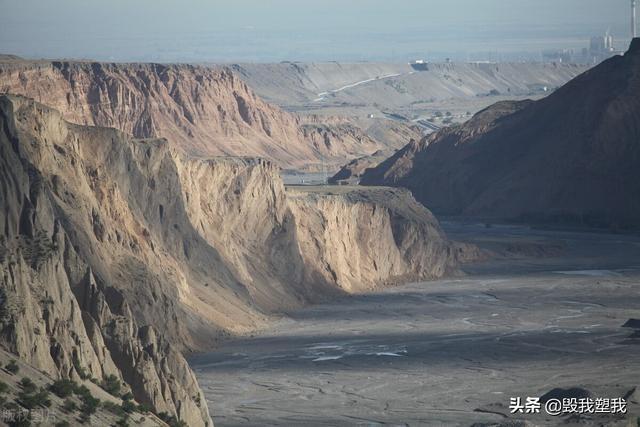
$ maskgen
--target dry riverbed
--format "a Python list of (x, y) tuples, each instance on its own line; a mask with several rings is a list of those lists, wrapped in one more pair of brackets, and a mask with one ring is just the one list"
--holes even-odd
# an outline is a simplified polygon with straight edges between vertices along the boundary
[(369, 295), (358, 295), (294, 312), (257, 337), (231, 341), (215, 352), (194, 356), (190, 362), (203, 389), (217, 426), (332, 426), (423, 425), (470, 426), (476, 423), (490, 424), (526, 419), (537, 425), (635, 425), (639, 407), (631, 401), (627, 416), (565, 417), (510, 415), (509, 397), (540, 396), (554, 388), (581, 387), (596, 397), (620, 397), (640, 384), (640, 338), (630, 338), (634, 330), (621, 327), (629, 318), (640, 318), (640, 237), (608, 234), (544, 231), (520, 227), (444, 224), (449, 234), (456, 239), (474, 242), (504, 255), (491, 261), (464, 267), (465, 276), (424, 283), (409, 284)]

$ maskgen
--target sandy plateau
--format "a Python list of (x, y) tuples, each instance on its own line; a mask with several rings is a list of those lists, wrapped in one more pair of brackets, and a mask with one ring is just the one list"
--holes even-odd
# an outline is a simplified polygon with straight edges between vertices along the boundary
[(259, 336), (229, 342), (215, 352), (194, 356), (190, 361), (214, 415), (216, 426), (262, 425), (361, 426), (393, 425), (410, 426), (437, 425), (610, 425), (634, 425), (638, 414), (637, 393), (631, 395), (627, 417), (562, 417), (510, 415), (509, 397), (540, 396), (555, 388), (581, 387), (596, 397), (621, 397), (640, 384), (640, 359), (636, 356), (640, 340), (632, 337), (633, 329), (621, 327), (628, 319), (640, 317), (640, 236), (547, 231), (524, 228), (448, 223), (445, 228), (451, 238), (475, 243), (499, 255), (492, 260), (465, 265), (465, 276), (405, 285), (366, 295), (358, 295), (294, 312)]

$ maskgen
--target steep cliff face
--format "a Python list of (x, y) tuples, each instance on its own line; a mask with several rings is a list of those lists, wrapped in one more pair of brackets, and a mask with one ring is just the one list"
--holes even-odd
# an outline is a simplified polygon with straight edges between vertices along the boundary
[(267, 158), (282, 166), (292, 168), (312, 167), (322, 161), (339, 164), (345, 159), (368, 154), (384, 147), (384, 143), (371, 139), (358, 128), (326, 123), (315, 126), (305, 126), (310, 122), (264, 102), (229, 70), (183, 65), (86, 63), (82, 62), (54, 62), (0, 61), (0, 92), (27, 96), (61, 111), (66, 120), (79, 124), (113, 127), (139, 138), (163, 137), (178, 143), (188, 154), (252, 156)]
[(317, 190), (306, 191), (302, 189), (289, 191), (289, 197), (298, 232), (298, 244), (305, 263), (308, 267), (306, 281), (334, 283), (341, 289), (350, 293), (369, 290), (379, 285), (405, 281), (436, 278), (452, 272), (457, 268), (459, 254), (465, 253), (470, 248), (456, 247), (447, 241), (436, 220), (428, 210), (414, 200), (408, 191), (385, 188), (364, 190), (346, 189), (327, 191), (321, 188)]
[[(73, 203), (78, 216), (83, 216), (81, 194), (44, 166), (47, 161), (64, 168), (76, 164), (69, 172), (78, 172), (81, 166), (69, 148), (55, 143), (77, 141), (59, 116), (28, 101), (0, 98), (0, 173), (2, 177), (0, 221), (3, 227), (0, 239), (0, 334), (2, 345), (28, 363), (52, 376), (76, 378), (90, 376), (100, 379), (107, 375), (115, 375), (129, 385), (137, 401), (150, 405), (157, 412), (171, 412), (193, 426), (212, 425), (203, 396), (184, 358), (164, 339), (156, 335), (152, 326), (140, 327), (132, 313), (124, 294), (110, 283), (95, 275), (82, 243), (74, 234), (90, 231), (104, 237), (105, 229), (95, 218), (92, 229), (75, 229), (73, 219), (64, 214), (65, 203)], [(30, 133), (28, 137), (20, 127), (28, 123)], [(62, 159), (68, 155), (71, 165)], [(56, 150), (58, 157), (50, 153), (51, 149)]]
[[(278, 168), (268, 161), (257, 159), (224, 158), (202, 159), (185, 156), (163, 140), (130, 141), (124, 134), (111, 129), (74, 126), (65, 122), (58, 113), (25, 99), (5, 98), (6, 107), (15, 106), (15, 112), (6, 121), (14, 120), (17, 128), (15, 143), (40, 176), (39, 185), (54, 205), (55, 213), (43, 229), (52, 231), (54, 219), (62, 221), (67, 234), (100, 282), (116, 284), (126, 301), (137, 301), (134, 317), (142, 324), (153, 324), (175, 343), (190, 349), (207, 348), (219, 332), (243, 333), (261, 326), (269, 312), (294, 307), (335, 287), (335, 279), (315, 283), (315, 289), (306, 280), (311, 259), (299, 243), (301, 235), (317, 232), (297, 217), (311, 214), (299, 210), (300, 196), (289, 198), (279, 177)], [(394, 225), (388, 222), (370, 233), (372, 240), (378, 232), (383, 240), (390, 236), (384, 228)], [(356, 254), (367, 246), (353, 241), (344, 249)], [(363, 285), (383, 280), (386, 273), (380, 273), (380, 277), (363, 276)], [(420, 235), (446, 245), (445, 237), (436, 233)], [(343, 223), (334, 226), (347, 226), (357, 218), (348, 212)], [(345, 202), (359, 193), (355, 190), (338, 196)], [(421, 267), (407, 265), (405, 271), (423, 274)], [(432, 217), (410, 217), (416, 223), (427, 220), (436, 225)], [(382, 196), (368, 202), (371, 207), (385, 203)], [(313, 202), (314, 209), (320, 211), (329, 205)], [(324, 199), (317, 192), (310, 197)], [(410, 221), (407, 217), (395, 215), (399, 219)]]
[(309, 192), (287, 191), (279, 177), (279, 168), (269, 161), (249, 158), (198, 158), (188, 156), (165, 140), (133, 140), (115, 129), (74, 125), (65, 121), (60, 113), (24, 97), (0, 97), (0, 198), (1, 344), (29, 363), (54, 375), (75, 377), (85, 373), (94, 377), (115, 374), (131, 386), (137, 399), (161, 412), (167, 411), (196, 426), (211, 422), (200, 390), (180, 351), (210, 348), (221, 334), (241, 334), (260, 328), (272, 314), (344, 292), (358, 292), (381, 284), (410, 279), (438, 277), (454, 270), (459, 259), (469, 257), (470, 249), (449, 243), (431, 214), (403, 191), (347, 188), (327, 192), (324, 188)]
[(537, 221), (569, 222), (583, 225), (640, 228), (640, 71), (640, 39), (635, 39), (626, 55), (614, 57), (576, 78), (540, 102), (499, 103), (481, 112), (466, 124), (446, 129), (419, 142), (410, 144), (374, 169), (368, 171), (361, 181), (366, 184), (403, 186), (409, 188), (419, 200), (439, 213)]

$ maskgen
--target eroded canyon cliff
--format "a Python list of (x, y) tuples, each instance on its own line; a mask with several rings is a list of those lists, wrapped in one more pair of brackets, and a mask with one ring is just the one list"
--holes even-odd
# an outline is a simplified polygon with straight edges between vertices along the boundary
[(0, 92), (27, 96), (60, 111), (66, 120), (78, 124), (113, 127), (139, 138), (162, 137), (170, 139), (189, 154), (251, 156), (269, 159), (281, 166), (295, 169), (316, 167), (323, 162), (338, 165), (346, 159), (369, 154), (387, 147), (387, 140), (369, 136), (358, 127), (343, 120), (330, 119), (323, 120), (288, 113), (263, 101), (229, 69), (183, 65), (95, 63), (91, 62), (27, 61), (15, 60), (0, 61)]
[[(112, 374), (129, 385), (137, 401), (148, 405), (158, 413), (168, 411), (193, 426), (212, 425), (206, 404), (194, 376), (182, 355), (156, 328), (162, 328), (162, 322), (140, 324), (131, 310), (131, 301), (137, 310), (138, 300), (127, 298), (108, 273), (118, 271), (111, 263), (118, 261), (111, 258), (97, 259), (109, 252), (97, 244), (106, 238), (108, 231), (100, 220), (98, 205), (88, 194), (98, 190), (95, 184), (99, 178), (81, 158), (87, 132), (105, 133), (117, 138), (116, 132), (99, 129), (75, 128), (62, 121), (59, 114), (29, 101), (2, 97), (0, 101), (0, 169), (2, 177), (0, 196), (2, 231), (0, 238), (1, 286), (2, 295), (0, 324), (2, 345), (22, 360), (52, 376), (79, 379), (90, 377), (101, 379)], [(133, 279), (127, 286), (135, 292), (142, 291), (143, 282)], [(126, 244), (134, 244), (136, 236), (126, 235)], [(146, 292), (157, 292), (152, 283)]]
[(434, 278), (455, 270), (459, 260), (467, 258), (474, 249), (449, 242), (431, 213), (403, 190), (343, 188), (336, 193), (325, 189), (284, 189), (277, 166), (267, 160), (248, 158), (202, 158), (190, 156), (166, 139), (134, 140), (116, 129), (77, 125), (67, 122), (61, 113), (24, 97), (0, 96), (0, 148), (2, 152), (0, 198), (2, 294), (2, 346), (52, 376), (75, 377), (85, 371), (98, 378), (113, 373), (130, 385), (137, 399), (160, 412), (167, 411), (195, 426), (211, 423), (206, 404), (181, 351), (210, 348), (221, 334), (241, 334), (260, 328), (272, 314), (341, 293), (356, 292), (400, 280)]

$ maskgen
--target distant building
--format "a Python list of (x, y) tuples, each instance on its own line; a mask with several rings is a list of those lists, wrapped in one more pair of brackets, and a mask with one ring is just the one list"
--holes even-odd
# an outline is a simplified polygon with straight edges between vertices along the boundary
[(637, 37), (637, 33), (636, 14), (636, 0), (631, 0), (631, 37), (632, 39)]
[(589, 47), (578, 51), (572, 49), (550, 50), (542, 53), (543, 61), (548, 62), (575, 63), (596, 64), (616, 55), (624, 53), (616, 49), (614, 45), (614, 38), (608, 32), (604, 35), (591, 37)]
[(593, 53), (611, 52), (613, 49), (613, 37), (607, 34), (603, 37), (591, 37), (591, 44), (589, 50)]
[(574, 50), (570, 49), (563, 49), (561, 50), (552, 50), (543, 52), (543, 58), (544, 62), (548, 62), (569, 63), (581, 62), (577, 56)]
[(415, 61), (414, 61), (409, 64), (414, 70), (419, 71), (428, 71), (429, 67), (427, 66), (429, 65), (427, 61), (420, 59)]
[(607, 34), (601, 37), (599, 36), (591, 38), (590, 47), (590, 53), (593, 55), (597, 55), (610, 53), (614, 51), (613, 42), (613, 38), (611, 35)]
[(608, 32), (603, 36), (591, 37), (590, 46), (588, 52), (588, 57), (586, 62), (593, 63), (598, 63), (611, 57), (623, 53), (622, 51), (617, 51), (614, 46), (614, 39)]
[[(590, 38), (589, 48), (582, 49), (580, 53), (575, 52), (572, 50), (565, 50), (546, 51), (542, 53), (543, 61), (550, 62), (568, 62), (594, 64), (599, 63), (613, 56), (624, 54), (624, 50), (617, 50), (614, 45), (614, 37), (607, 31), (604, 36), (595, 36)], [(637, 33), (636, 25), (636, 8), (637, 0), (630, 0), (631, 6), (631, 35), (632, 39), (636, 37)]]

